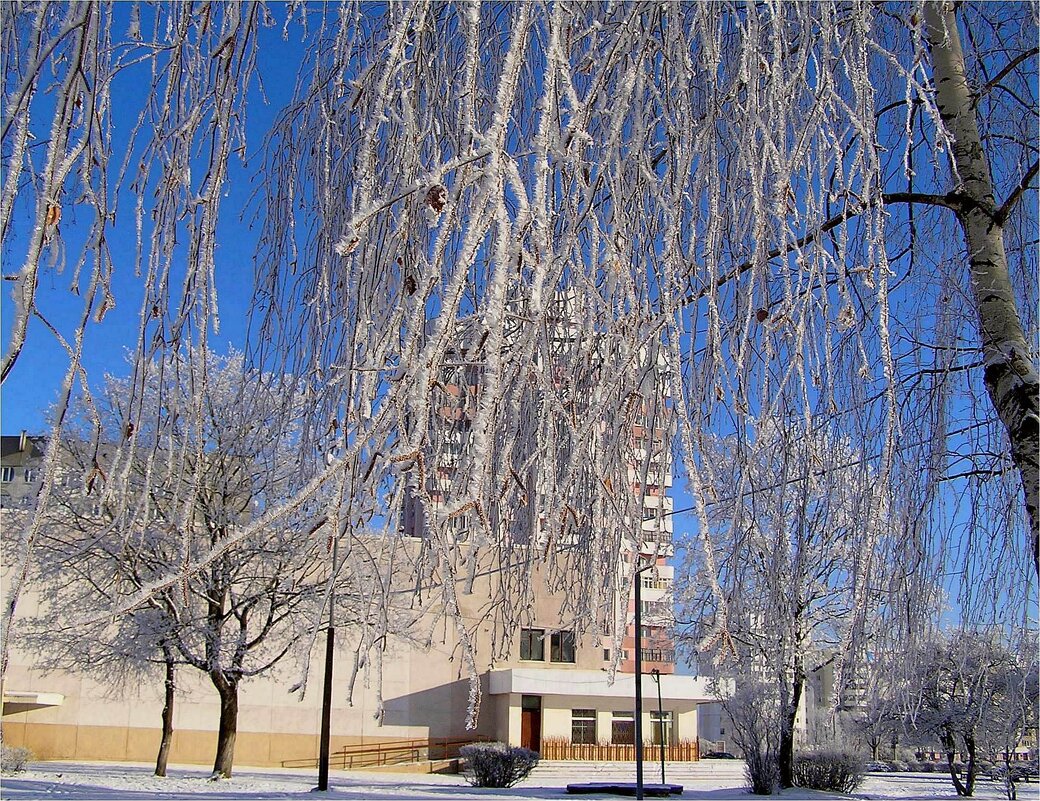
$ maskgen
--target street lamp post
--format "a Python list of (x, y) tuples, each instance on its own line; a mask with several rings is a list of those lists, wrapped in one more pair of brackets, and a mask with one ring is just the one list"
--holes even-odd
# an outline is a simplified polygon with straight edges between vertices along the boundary
[(662, 785), (666, 783), (665, 772), (665, 751), (664, 724), (662, 698), (661, 683), (661, 674), (659, 668), (654, 668), (650, 672), (654, 679), (657, 686), (658, 702), (658, 732), (660, 749), (661, 769), (661, 781)]
[(641, 574), (655, 566), (653, 561), (635, 570), (634, 576), (635, 582), (635, 718), (635, 733), (636, 787), (636, 799), (644, 799), (643, 776), (642, 704), (642, 690), (641, 685), (642, 661)]
[(330, 752), (331, 726), (331, 703), (332, 695), (335, 634), (334, 621), (334, 583), (337, 570), (338, 538), (334, 538), (332, 544), (333, 588), (330, 592), (325, 658), (319, 758), (318, 765), (318, 791), (328, 791)]

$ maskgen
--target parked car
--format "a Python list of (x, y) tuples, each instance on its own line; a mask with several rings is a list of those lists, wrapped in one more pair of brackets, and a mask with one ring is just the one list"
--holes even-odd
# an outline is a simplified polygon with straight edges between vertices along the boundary
[(703, 755), (701, 759), (738, 759), (735, 755), (729, 752), (721, 751), (713, 751)]

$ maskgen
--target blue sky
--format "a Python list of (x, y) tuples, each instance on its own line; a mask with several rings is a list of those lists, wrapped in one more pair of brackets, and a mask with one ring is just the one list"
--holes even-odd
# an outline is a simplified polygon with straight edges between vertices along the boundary
[[(220, 306), (221, 332), (213, 341), (218, 350), (229, 346), (244, 347), (247, 315), (252, 296), (253, 265), (258, 229), (248, 223), (256, 209), (247, 207), (250, 193), (264, 177), (253, 174), (264, 162), (263, 157), (250, 157), (245, 165), (232, 157), (229, 195), (224, 201), (218, 238), (216, 281)], [(95, 383), (101, 380), (105, 371), (125, 373), (124, 353), (137, 342), (142, 285), (134, 276), (135, 235), (130, 201), (123, 200), (121, 216), (111, 235), (113, 257), (116, 262), (116, 307), (101, 323), (87, 326), (87, 373)], [(9, 380), (0, 388), (0, 425), (4, 433), (44, 432), (46, 410), (54, 400), (65, 370), (66, 356), (40, 321), (31, 321), (28, 343)], [(272, 28), (260, 28), (262, 57), (257, 66), (264, 92), (254, 83), (249, 100), (249, 153), (255, 155), (262, 144), (261, 135), (292, 95), (297, 66), (303, 57), (296, 35), (283, 40), (280, 22)], [(69, 291), (70, 277), (82, 235), (73, 204), (67, 205), (61, 224), (62, 236), (68, 241), (69, 263), (63, 272), (49, 266), (43, 273), (37, 298), (42, 313), (60, 330), (68, 333), (80, 313), (81, 301)], [(114, 91), (116, 142), (125, 142), (148, 81), (132, 71), (121, 77)], [(6, 273), (16, 270), (25, 250), (24, 231), (31, 225), (32, 209), (22, 205), (15, 212), (15, 235), (5, 244), (0, 256)], [(2, 293), (0, 333), (5, 350), (10, 337), (11, 300), (8, 291)], [(673, 490), (676, 509), (691, 506), (680, 476)], [(695, 528), (691, 514), (676, 514), (674, 522), (677, 533)], [(116, 7), (116, 14), (129, 14), (129, 4)], [(929, 163), (916, 165), (922, 176)], [(906, 316), (921, 322), (920, 314)], [(898, 161), (899, 152), (894, 149), (892, 158)]]
[[(218, 336), (211, 333), (211, 345), (219, 351), (245, 346), (247, 315), (252, 298), (254, 254), (259, 226), (249, 224), (257, 208), (249, 197), (262, 177), (255, 174), (264, 161), (256, 156), (275, 115), (291, 100), (294, 84), (286, 76), (295, 76), (301, 55), (298, 39), (283, 39), (280, 27), (260, 27), (262, 57), (256, 67), (261, 82), (250, 85), (248, 157), (246, 163), (232, 155), (227, 196), (223, 202), (218, 241), (216, 276), (221, 328)], [(100, 383), (105, 373), (126, 374), (126, 352), (136, 347), (144, 282), (136, 275), (134, 199), (125, 189), (119, 200), (120, 212), (108, 235), (115, 268), (113, 287), (116, 306), (101, 322), (88, 325), (84, 347), (86, 371), (93, 385)], [(55, 402), (66, 370), (67, 354), (38, 318), (30, 322), (26, 345), (8, 380), (0, 387), (0, 426), (5, 434), (21, 432), (42, 433), (47, 429), (47, 409)], [(82, 314), (82, 299), (70, 290), (74, 268), (89, 220), (77, 219), (76, 206), (66, 198), (59, 227), (64, 248), (53, 263), (46, 256), (36, 299), (41, 314), (64, 335), (68, 337)], [(120, 162), (150, 82), (146, 64), (121, 74), (113, 85), (113, 164)], [(32, 229), (34, 209), (23, 196), (15, 210), (12, 234), (0, 254), (5, 275), (16, 272), (25, 253), (27, 233)], [(11, 338), (12, 297), (9, 290), (0, 293), (0, 333), (5, 353)], [(130, 3), (115, 5), (116, 32), (127, 24)], [(51, 110), (45, 97), (35, 103), (43, 127)], [(149, 230), (143, 232), (146, 248)], [(149, 21), (142, 19), (145, 31)]]

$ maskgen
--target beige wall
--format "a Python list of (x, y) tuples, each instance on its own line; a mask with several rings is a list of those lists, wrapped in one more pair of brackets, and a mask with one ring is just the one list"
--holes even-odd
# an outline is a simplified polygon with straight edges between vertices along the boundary
[[(372, 659), (355, 683), (353, 700), (346, 697), (355, 648), (343, 630), (338, 633), (332, 721), (333, 751), (347, 744), (424, 738), (483, 736), (520, 744), (520, 696), (493, 696), (488, 692), (486, 672), (490, 667), (534, 667), (536, 663), (519, 661), (519, 629), (504, 640), (505, 659), (491, 653), (492, 625), (485, 616), (492, 576), (477, 581), (472, 594), (458, 594), (464, 619), (480, 621), (469, 632), (477, 646), (476, 663), (483, 676), (481, 712), (474, 732), (465, 728), (470, 688), (462, 663), (455, 626), (440, 619), (434, 607), (419, 630), (408, 632), (416, 639), (430, 642), (428, 649), (418, 648), (414, 642), (390, 637), (382, 654), (382, 673), (379, 677)], [(33, 667), (36, 655), (20, 647), (16, 628), (6, 689), (12, 691), (55, 692), (66, 696), (62, 706), (21, 712), (3, 717), (5, 739), (12, 744), (25, 744), (41, 759), (70, 758), (151, 761), (158, 745), (162, 698), (162, 675), (146, 676), (126, 687), (110, 687), (83, 675), (64, 673), (43, 674)], [(239, 732), (236, 744), (236, 764), (265, 766), (317, 757), (324, 647), (321, 641), (312, 655), (308, 691), (302, 700), (287, 691), (299, 678), (299, 667), (293, 662), (266, 676), (244, 681), (240, 690)], [(208, 678), (195, 669), (179, 667), (171, 761), (204, 764), (212, 762), (219, 716), (219, 700)], [(601, 708), (600, 737), (609, 740), (611, 703), (545, 696), (542, 736), (570, 737), (570, 708)], [(524, 625), (551, 631), (570, 627), (560, 619), (560, 599), (540, 588), (536, 573), (526, 599), (517, 599), (517, 609), (523, 609)], [(579, 639), (575, 664), (543, 663), (559, 671), (604, 668), (600, 637), (590, 633)], [(19, 618), (37, 615), (37, 593), (24, 592), (18, 607)], [(631, 700), (618, 702), (618, 708), (632, 708)], [(382, 703), (382, 719), (376, 717)]]
[[(484, 676), (481, 710), (475, 732), (464, 728), (471, 687), (463, 669), (454, 624), (439, 623), (434, 609), (425, 623), (431, 644), (428, 649), (390, 637), (382, 654), (382, 676), (378, 676), (373, 659), (357, 678), (352, 699), (346, 697), (355, 648), (342, 630), (338, 633), (332, 721), (333, 750), (352, 743), (426, 738), (482, 736), (520, 743), (520, 700), (489, 695)], [(3, 717), (5, 741), (29, 747), (39, 759), (95, 759), (151, 761), (158, 746), (163, 692), (161, 673), (142, 677), (127, 686), (110, 687), (85, 675), (60, 672), (45, 674), (34, 668), (36, 655), (20, 646), (16, 629), (5, 690), (60, 693), (66, 697), (60, 706), (20, 712)], [(240, 690), (239, 731), (236, 744), (236, 764), (266, 766), (317, 757), (324, 646), (321, 641), (312, 655), (308, 689), (302, 700), (287, 691), (299, 678), (299, 667), (293, 662), (265, 676), (243, 681)], [(178, 667), (172, 762), (207, 764), (213, 760), (219, 716), (219, 700), (207, 676), (189, 666)], [(493, 660), (490, 651), (491, 623), (482, 623), (470, 632), (477, 645), (477, 669), (534, 663), (519, 661), (519, 631), (508, 638), (509, 659)], [(558, 601), (536, 590), (529, 608), (531, 625), (549, 629), (560, 628)], [(599, 643), (591, 636), (579, 644), (576, 665), (544, 664), (559, 669), (599, 668), (603, 663)], [(459, 595), (464, 616), (472, 620), (487, 602), (487, 580), (470, 595)], [(38, 593), (28, 589), (19, 600), (19, 619), (38, 614)], [(376, 718), (382, 702), (382, 721)]]

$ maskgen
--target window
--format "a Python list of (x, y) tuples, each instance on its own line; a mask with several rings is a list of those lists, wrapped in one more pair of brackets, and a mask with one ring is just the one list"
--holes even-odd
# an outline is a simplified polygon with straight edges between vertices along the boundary
[(594, 709), (572, 709), (572, 723), (571, 742), (574, 744), (594, 744), (597, 742), (596, 733), (596, 713)]
[(575, 634), (571, 631), (561, 631), (559, 632), (554, 632), (551, 637), (551, 644), (550, 661), (561, 663), (575, 663)]
[(1, 478), (3, 483), (11, 483), (14, 479), (14, 472), (15, 472), (13, 467), (2, 467), (2, 474)]
[(634, 744), (634, 713), (630, 711), (614, 711), (612, 717), (611, 740), (611, 744)]
[(30, 483), (36, 480), (36, 473), (37, 471), (33, 468), (24, 468), (24, 478), (25, 482)]
[(520, 659), (532, 661), (544, 661), (544, 639), (545, 633), (544, 629), (522, 629), (520, 641)]
[(651, 732), (652, 742), (655, 745), (661, 745), (662, 724), (663, 722), (663, 740), (666, 745), (673, 741), (672, 732), (672, 711), (666, 711), (660, 713), (655, 710), (650, 713)]
[(670, 618), (672, 609), (671, 604), (667, 601), (648, 601), (644, 600), (642, 603), (642, 614), (649, 617), (664, 618)]

